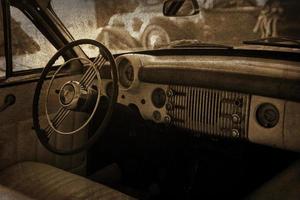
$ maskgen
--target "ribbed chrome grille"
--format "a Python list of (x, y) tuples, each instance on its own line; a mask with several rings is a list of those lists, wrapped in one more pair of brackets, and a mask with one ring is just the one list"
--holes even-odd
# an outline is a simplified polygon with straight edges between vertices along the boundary
[(247, 138), (247, 121), (249, 105), (249, 95), (234, 92), (230, 92), (217, 90), (182, 86), (169, 86), (169, 93), (168, 102), (168, 113), (172, 119), (173, 125), (182, 128), (190, 130), (199, 134), (201, 133), (210, 135), (230, 137), (234, 137)]

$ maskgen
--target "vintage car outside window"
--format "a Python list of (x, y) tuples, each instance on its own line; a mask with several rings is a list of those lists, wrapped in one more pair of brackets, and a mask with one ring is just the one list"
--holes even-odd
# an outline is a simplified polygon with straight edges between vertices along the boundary
[(182, 42), (188, 44), (198, 42), (216, 44), (225, 44), (235, 46), (243, 45), (243, 41), (255, 40), (268, 37), (298, 37), (300, 32), (298, 27), (299, 17), (298, 10), (300, 1), (296, 0), (283, 1), (275, 0), (197, 0), (201, 8), (199, 13), (193, 16), (175, 17), (169, 17), (163, 16), (162, 10), (163, 0), (129, 0), (124, 2), (117, 0), (101, 1), (103, 0), (52, 0), (51, 4), (54, 10), (76, 40), (84, 38), (94, 39), (102, 43), (106, 46), (114, 53), (133, 51), (138, 50), (159, 48), (173, 45), (173, 42)]
[(5, 56), (4, 45), (5, 47), (4, 40), (4, 34), (3, 21), (2, 6), (0, 2), (0, 79), (4, 78), (6, 73), (5, 74), (6, 68), (6, 63)]
[[(161, 42), (167, 44), (170, 40), (170, 36), (160, 25), (154, 24), (150, 21), (160, 21), (163, 17), (166, 21), (168, 18), (163, 16), (162, 11), (163, 0), (130, 0), (126, 1), (126, 4), (117, 0), (104, 1), (92, 0), (88, 0), (84, 1), (80, 0), (66, 0), (62, 1), (58, 0), (52, 0), (51, 4), (54, 10), (75, 39), (87, 38), (96, 40), (102, 43), (109, 48), (112, 52), (117, 53), (127, 51), (131, 51), (151, 48), (156, 42)], [(79, 13), (76, 17), (69, 13)], [(198, 20), (200, 16), (196, 16), (195, 19)], [(70, 12), (65, 12), (66, 8)], [(157, 17), (161, 19), (156, 20)]]
[(13, 66), (13, 72), (19, 71), (28, 70), (45, 67), (49, 59), (55, 54), (56, 50), (50, 42), (44, 37), (30, 20), (18, 9), (14, 7), (11, 7), (11, 18), (12, 40)]

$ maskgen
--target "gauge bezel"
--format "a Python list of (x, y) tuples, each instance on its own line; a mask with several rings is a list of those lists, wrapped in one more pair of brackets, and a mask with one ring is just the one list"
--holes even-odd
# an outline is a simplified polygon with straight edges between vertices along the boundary
[[(124, 91), (131, 90), (134, 88), (138, 87), (139, 83), (138, 76), (138, 71), (141, 66), (141, 64), (140, 60), (132, 56), (128, 55), (124, 56), (120, 56), (116, 59), (117, 67), (118, 65), (119, 84), (120, 85), (119, 89)], [(129, 67), (129, 65), (132, 69), (133, 75), (133, 80), (127, 80), (127, 78), (125, 72), (124, 67)]]
[[(280, 118), (280, 113), (277, 107), (274, 105), (270, 103), (263, 103), (259, 105), (258, 105), (255, 112), (255, 117), (258, 124), (263, 127), (268, 129), (276, 127), (278, 125)], [(261, 116), (261, 114), (265, 114), (263, 113), (267, 111), (268, 110), (270, 110), (275, 113), (276, 117), (273, 121), (269, 121)]]
[[(151, 100), (154, 107), (159, 109), (162, 108), (166, 105), (167, 99), (166, 91), (163, 89), (159, 87), (157, 88), (156, 88), (152, 91), (151, 96)], [(155, 97), (156, 94), (157, 96), (158, 92), (164, 95), (164, 99), (163, 102), (156, 102)]]
[[(134, 80), (134, 68), (130, 62), (130, 61), (126, 59), (122, 59), (118, 65), (119, 75), (119, 81), (121, 86), (125, 88), (130, 88)], [(127, 77), (127, 70), (130, 70), (131, 72), (132, 73), (130, 78)]]

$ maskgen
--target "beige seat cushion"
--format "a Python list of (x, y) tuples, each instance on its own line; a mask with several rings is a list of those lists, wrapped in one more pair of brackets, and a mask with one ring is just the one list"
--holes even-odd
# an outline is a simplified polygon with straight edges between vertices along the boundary
[(44, 164), (33, 162), (22, 162), (14, 165), (0, 172), (0, 184), (10, 188), (23, 194), (35, 199), (48, 200), (52, 200), (56, 199), (63, 200), (77, 200), (82, 199), (97, 200), (101, 199), (105, 200), (109, 199), (113, 200), (124, 199), (133, 199), (133, 198), (121, 193), (106, 186), (96, 183), (77, 175), (75, 175), (57, 168)]
[(20, 193), (10, 189), (1, 185), (0, 186), (0, 200), (32, 200), (32, 199)]
[(277, 176), (271, 180), (266, 183), (261, 187), (245, 199), (250, 200), (266, 200), (270, 199), (275, 200), (281, 200), (285, 199), (290, 200), (299, 200), (300, 198), (300, 160), (293, 164)]

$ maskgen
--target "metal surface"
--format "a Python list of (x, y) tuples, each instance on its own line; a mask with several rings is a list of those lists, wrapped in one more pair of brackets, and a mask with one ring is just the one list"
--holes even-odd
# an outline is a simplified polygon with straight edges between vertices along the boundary
[[(172, 124), (178, 127), (193, 131), (198, 134), (202, 133), (206, 135), (214, 136), (233, 137), (247, 139), (248, 120), (249, 104), (250, 96), (246, 94), (216, 90), (184, 86), (169, 86), (174, 95), (168, 98), (169, 103), (173, 104), (172, 109), (167, 110), (172, 119)], [(239, 116), (239, 120), (236, 120), (236, 116)]]

